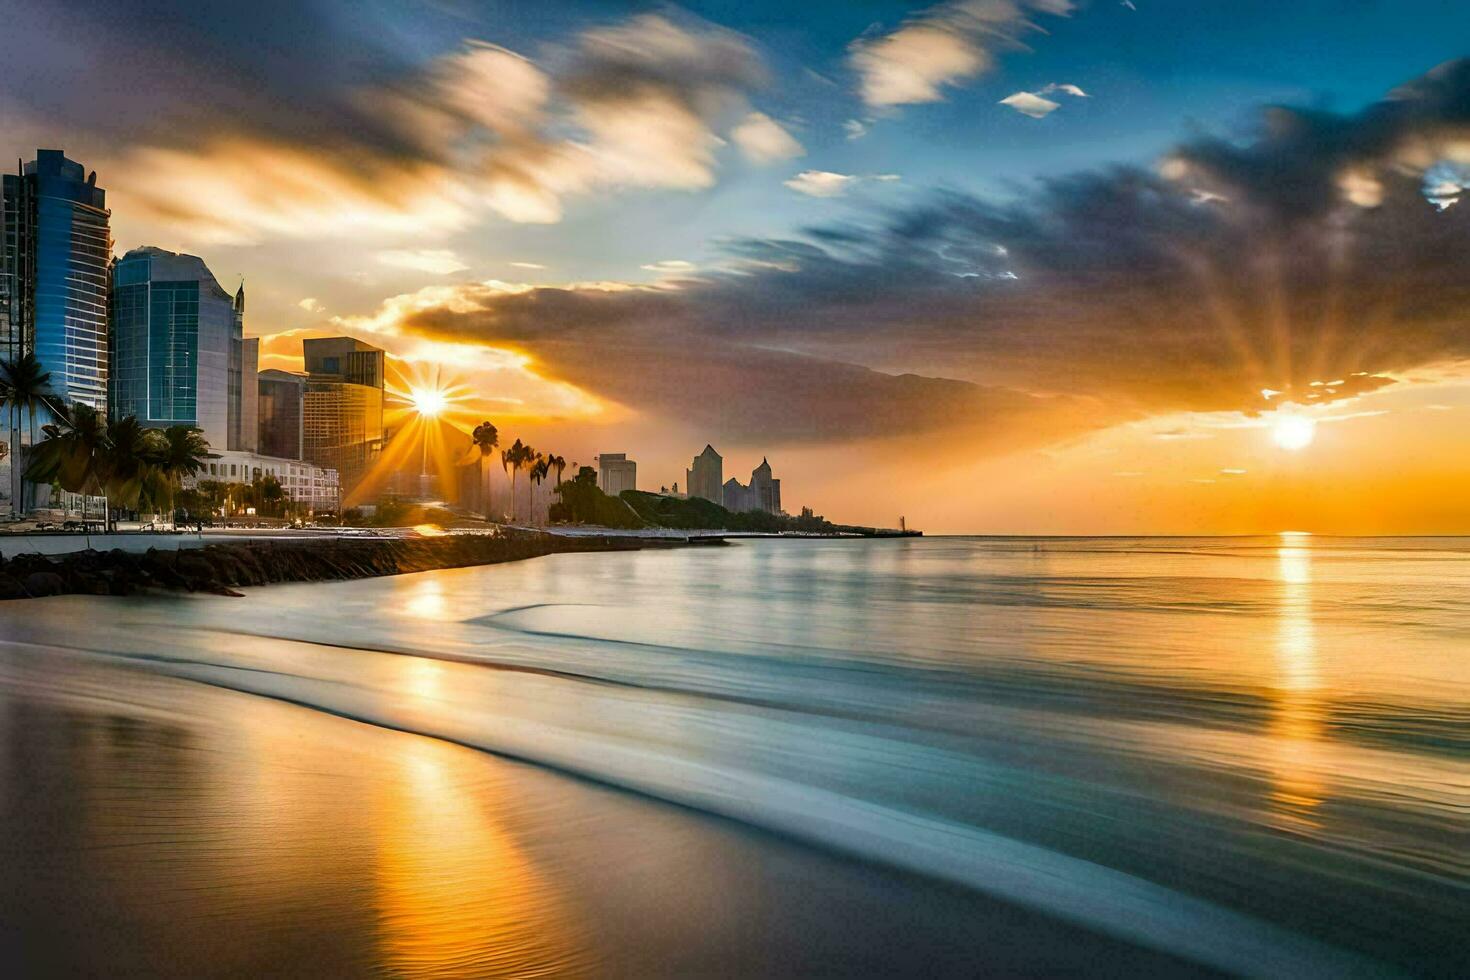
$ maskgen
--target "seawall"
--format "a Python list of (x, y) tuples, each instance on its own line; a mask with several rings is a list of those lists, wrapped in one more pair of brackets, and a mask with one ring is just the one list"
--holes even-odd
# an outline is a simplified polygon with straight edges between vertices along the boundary
[(249, 540), (167, 550), (152, 548), (140, 554), (120, 549), (75, 551), (61, 555), (23, 554), (0, 562), (0, 600), (68, 594), (127, 595), (152, 588), (240, 596), (234, 589), (280, 582), (334, 581), (513, 561), (556, 553), (618, 551), (674, 546), (683, 542), (611, 537), (562, 537), (532, 532), (514, 532), (503, 535), (453, 535), (431, 538), (309, 539)]

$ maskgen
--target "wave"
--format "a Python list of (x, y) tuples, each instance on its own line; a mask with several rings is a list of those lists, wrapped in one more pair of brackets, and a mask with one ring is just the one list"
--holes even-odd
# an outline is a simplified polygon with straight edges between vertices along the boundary
[[(1247, 975), (1340, 976), (1383, 975), (1382, 965), (1244, 914), (1101, 865), (974, 826), (741, 767), (661, 751), (656, 742), (609, 736), (594, 738), (568, 727), (447, 709), (434, 719), (371, 688), (271, 669), (157, 655), (64, 649), (68, 653), (289, 703), (376, 727), (432, 738), (543, 767), (729, 819), (824, 848), (959, 884), (1022, 906), (1220, 970)], [(17, 647), (64, 652), (51, 645), (12, 643)]]

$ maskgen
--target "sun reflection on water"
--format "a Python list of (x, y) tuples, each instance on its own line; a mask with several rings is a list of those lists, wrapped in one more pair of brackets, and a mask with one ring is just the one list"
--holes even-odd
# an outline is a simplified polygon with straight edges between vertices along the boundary
[(1283, 534), (1277, 552), (1279, 592), (1273, 685), (1274, 714), (1268, 730), (1272, 789), (1268, 798), (1272, 813), (1286, 829), (1319, 826), (1313, 814), (1326, 797), (1326, 786), (1321, 773), (1321, 746), (1323, 723), (1313, 602), (1312, 551), (1306, 536)]

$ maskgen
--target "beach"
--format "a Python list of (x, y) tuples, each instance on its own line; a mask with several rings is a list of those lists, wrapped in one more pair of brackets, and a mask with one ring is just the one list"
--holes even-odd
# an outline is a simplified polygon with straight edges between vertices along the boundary
[(5, 958), (30, 973), (516, 975), (1192, 974), (1206, 972), (1312, 975), (1459, 972), (1467, 895), (1455, 803), (1465, 784), (1469, 541), (1272, 538), (1252, 539), (960, 539), (740, 542), (727, 548), (551, 555), (520, 562), (351, 581), (244, 588), (245, 598), (184, 594), (20, 600), (0, 609), (1, 881)]

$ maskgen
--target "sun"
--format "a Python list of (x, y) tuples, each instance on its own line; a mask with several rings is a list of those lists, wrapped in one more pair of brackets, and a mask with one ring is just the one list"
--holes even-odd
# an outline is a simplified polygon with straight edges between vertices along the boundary
[(1313, 418), (1295, 414), (1282, 416), (1274, 422), (1271, 433), (1273, 441), (1281, 448), (1290, 451), (1298, 451), (1305, 448), (1313, 442), (1317, 423)]
[(448, 407), (448, 399), (445, 392), (436, 388), (416, 388), (410, 390), (410, 399), (417, 414), (424, 417), (431, 418), (438, 416)]

